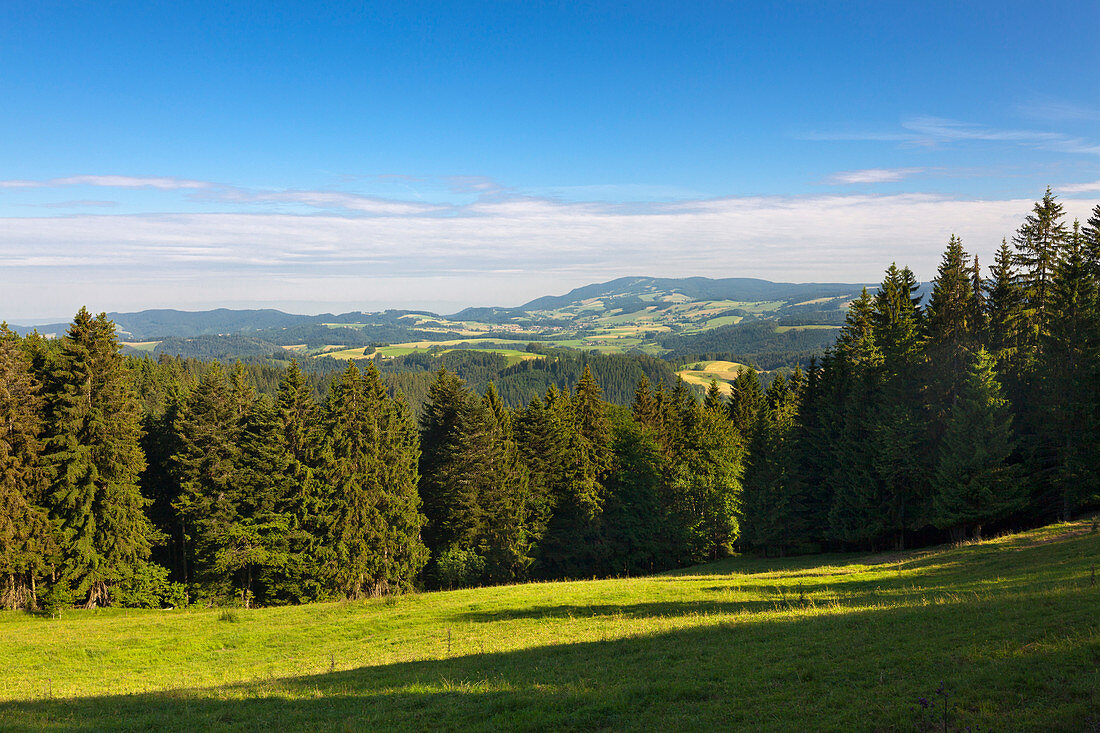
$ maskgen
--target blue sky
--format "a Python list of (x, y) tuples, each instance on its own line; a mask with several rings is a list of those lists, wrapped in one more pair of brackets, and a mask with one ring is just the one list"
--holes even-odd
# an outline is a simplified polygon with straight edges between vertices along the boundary
[(83, 303), (95, 310), (270, 306), (305, 312), (419, 306), (448, 310), (475, 304), (508, 304), (626, 274), (755, 276), (778, 280), (876, 280), (889, 261), (907, 262), (928, 279), (951, 232), (985, 259), (1050, 184), (1074, 215), (1083, 216), (1100, 198), (1100, 3), (789, 2), (543, 3), (531, 2), (256, 4), (8, 2), (0, 4), (0, 315), (14, 321), (69, 315)]

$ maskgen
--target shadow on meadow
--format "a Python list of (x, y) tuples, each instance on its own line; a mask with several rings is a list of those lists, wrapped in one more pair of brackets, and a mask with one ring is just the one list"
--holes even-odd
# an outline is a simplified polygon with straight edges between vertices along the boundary
[(1100, 721), (1100, 635), (1095, 623), (1100, 604), (1097, 589), (1063, 587), (1028, 596), (1016, 594), (935, 604), (727, 620), (666, 632), (600, 641), (365, 667), (353, 670), (224, 686), (133, 695), (0, 703), (0, 728), (7, 730), (315, 730), (319, 729), (640, 730), (917, 730), (924, 712), (917, 704), (918, 697), (931, 698), (942, 679), (951, 695), (951, 731), (979, 724), (982, 730), (1087, 730)]

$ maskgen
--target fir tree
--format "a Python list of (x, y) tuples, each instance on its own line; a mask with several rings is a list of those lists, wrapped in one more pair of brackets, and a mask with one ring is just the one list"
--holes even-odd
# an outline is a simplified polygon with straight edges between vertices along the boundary
[(321, 475), (321, 415), (311, 387), (296, 360), (292, 360), (279, 384), (276, 406), (281, 426), (281, 444), (289, 463), (290, 492), (280, 498), (276, 511), (289, 516), (293, 533), (282, 578), (273, 581), (273, 591), (281, 597), (298, 602), (323, 599), (332, 595), (325, 559), (331, 548), (324, 545), (325, 539), (331, 536), (331, 495)]
[(377, 587), (392, 592), (404, 592), (412, 589), (415, 580), (428, 561), (428, 549), (420, 538), (427, 519), (421, 512), (421, 501), (418, 492), (420, 445), (418, 428), (404, 397), (391, 398), (387, 393), (375, 364), (370, 361), (364, 375), (364, 388), (369, 400), (379, 406), (376, 433), (378, 440), (377, 484), (382, 488), (382, 516), (385, 532), (381, 549), (383, 557), (383, 573)]
[(39, 441), (43, 407), (38, 384), (30, 370), (30, 361), (21, 349), (18, 337), (9, 330), (6, 323), (0, 323), (0, 584), (0, 607), (34, 609), (37, 605), (37, 586), (50, 564), (56, 560), (54, 539), (43, 503), (46, 483), (40, 460), (41, 445)]
[(734, 427), (746, 442), (750, 440), (758, 417), (764, 403), (764, 394), (756, 370), (751, 368), (740, 369), (737, 377), (732, 384), (729, 402), (729, 415)]
[(792, 476), (794, 457), (794, 435), (798, 410), (801, 375), (797, 374), (789, 381), (780, 374), (770, 383), (765, 395), (765, 405), (748, 447), (744, 480), (743, 517), (743, 534), (750, 544), (764, 548), (766, 555), (770, 547), (777, 549), (781, 555), (793, 545), (806, 540), (809, 530), (803, 499)]
[(238, 512), (233, 498), (240, 438), (238, 414), (232, 401), (224, 371), (216, 361), (204, 376), (175, 421), (174, 430), (178, 451), (172, 458), (180, 493), (173, 506), (187, 529), (185, 537), (193, 575), (184, 579), (205, 584), (207, 592), (226, 594), (231, 587), (231, 579), (215, 569), (215, 557), (227, 524), (235, 522)]
[(137, 482), (145, 463), (141, 449), (140, 407), (118, 347), (113, 324), (103, 313), (94, 318), (82, 307), (61, 343), (56, 366), (49, 383), (47, 433), (44, 458), (51, 476), (48, 502), (63, 558), (59, 576), (88, 607), (110, 602), (110, 588), (134, 575), (146, 563), (157, 534), (144, 513), (148, 501), (140, 493)]
[(334, 580), (340, 592), (348, 598), (357, 599), (374, 591), (382, 573), (383, 558), (376, 548), (382, 545), (385, 529), (381, 508), (381, 487), (374, 482), (379, 460), (378, 410), (383, 406), (368, 399), (359, 368), (350, 360), (342, 376), (332, 384), (326, 410), (327, 440), (325, 479), (332, 492), (331, 510), (333, 514), (331, 542)]
[(639, 424), (656, 430), (659, 423), (659, 409), (648, 379), (644, 375), (637, 385), (631, 407), (633, 418)]
[(1059, 501), (1058, 516), (1064, 521), (1070, 518), (1081, 499), (1096, 496), (1098, 491), (1097, 464), (1097, 364), (1100, 357), (1100, 294), (1096, 276), (1089, 264), (1085, 242), (1076, 223), (1066, 248), (1055, 269), (1050, 287), (1049, 326), (1041, 341), (1042, 411), (1039, 451), (1050, 450), (1056, 461), (1054, 475), (1039, 477), (1043, 484), (1048, 478)]
[(1100, 272), (1100, 204), (1097, 204), (1093, 209), (1086, 223), (1081, 230), (1086, 259), (1093, 272)]
[(1016, 371), (1019, 364), (1019, 353), (1024, 337), (1024, 292), (1015, 270), (1014, 259), (1006, 241), (1002, 241), (990, 271), (991, 279), (987, 286), (988, 336), (989, 349), (1002, 372)]
[(1035, 342), (1047, 329), (1051, 281), (1068, 236), (1068, 231), (1063, 220), (1065, 210), (1048, 187), (1041, 201), (1035, 203), (1032, 211), (1018, 230), (1013, 241), (1016, 251), (1014, 262), (1020, 269), (1020, 280), (1025, 292), (1028, 309), (1029, 327), (1027, 333), (1031, 344)]
[(473, 398), (459, 377), (443, 368), (438, 372), (429, 392), (429, 398), (421, 415), (420, 428), (422, 453), (420, 460), (420, 493), (427, 522), (423, 537), (434, 559), (450, 546), (471, 547), (481, 521), (477, 498), (469, 482), (462, 481), (461, 443), (464, 438), (463, 431), (467, 426), (467, 412)]
[(939, 447), (933, 482), (932, 524), (938, 528), (951, 530), (954, 539), (961, 540), (969, 533), (980, 540), (982, 525), (1004, 518), (1021, 507), (1024, 499), (1018, 471), (1007, 463), (1013, 450), (1012, 415), (996, 377), (994, 358), (981, 348), (975, 355), (950, 412), (945, 433)]

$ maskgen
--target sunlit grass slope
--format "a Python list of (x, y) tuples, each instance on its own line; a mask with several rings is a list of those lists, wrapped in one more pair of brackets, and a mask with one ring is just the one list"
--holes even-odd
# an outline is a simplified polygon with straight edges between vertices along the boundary
[[(736, 559), (648, 578), (524, 585), (407, 596), (391, 600), (238, 611), (232, 621), (221, 610), (67, 612), (61, 620), (0, 613), (4, 660), (0, 673), (0, 728), (13, 730), (194, 729), (271, 730), (473, 729), (488, 730), (942, 730), (940, 682), (947, 694), (949, 730), (1016, 731), (1090, 731), (1100, 720), (1100, 587), (1092, 584), (1092, 569), (1100, 557), (1100, 536), (1086, 520), (961, 547), (885, 555), (808, 557), (780, 560)], [(921, 696), (937, 705), (928, 712), (917, 704)]]

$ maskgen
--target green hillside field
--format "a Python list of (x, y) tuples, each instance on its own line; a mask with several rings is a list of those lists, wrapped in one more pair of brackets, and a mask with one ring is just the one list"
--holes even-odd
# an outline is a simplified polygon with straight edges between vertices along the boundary
[(7, 730), (310, 730), (325, 729), (910, 731), (1087, 731), (1100, 724), (1100, 588), (1094, 579), (1100, 541), (1094, 520), (1085, 520), (971, 544), (905, 553), (818, 556), (783, 559), (737, 558), (653, 577), (535, 584), (420, 594), (366, 601), (250, 610), (66, 611), (61, 619), (10, 612), (0, 613), (5, 662), (0, 669), (0, 728)]

